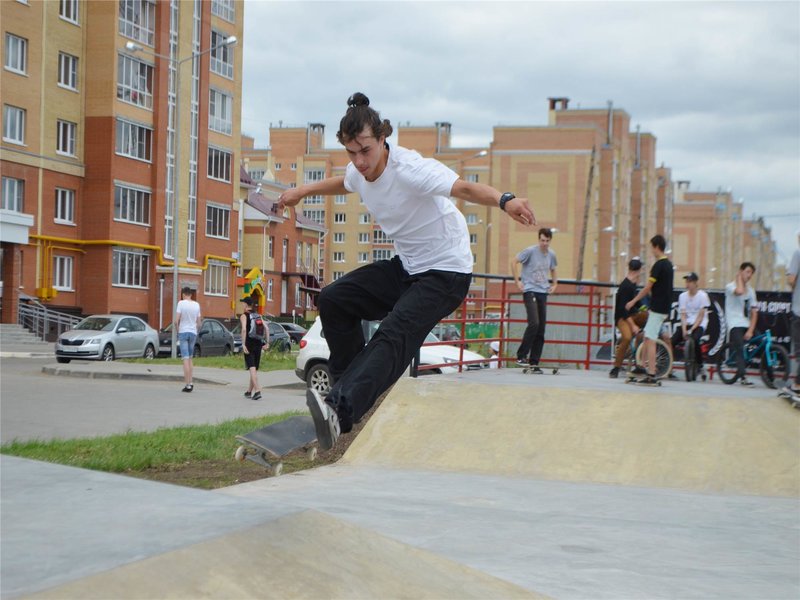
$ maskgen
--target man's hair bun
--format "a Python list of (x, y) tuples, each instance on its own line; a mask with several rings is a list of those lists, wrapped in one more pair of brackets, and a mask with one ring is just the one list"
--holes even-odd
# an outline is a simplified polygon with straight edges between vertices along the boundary
[(369, 99), (364, 93), (357, 92), (350, 96), (348, 100), (348, 107), (353, 108), (359, 106), (369, 106)]

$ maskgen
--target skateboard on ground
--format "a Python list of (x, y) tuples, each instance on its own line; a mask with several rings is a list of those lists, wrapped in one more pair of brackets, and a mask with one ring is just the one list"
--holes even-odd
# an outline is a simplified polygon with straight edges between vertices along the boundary
[(657, 379), (655, 383), (651, 384), (644, 384), (639, 382), (639, 380), (643, 375), (628, 374), (627, 379), (626, 377), (625, 383), (628, 384), (642, 385), (646, 387), (654, 387), (658, 386), (659, 387), (663, 385), (661, 379)]
[[(548, 371), (550, 371), (552, 375), (556, 375), (559, 371), (559, 367), (549, 368), (543, 368), (539, 366), (539, 368), (543, 371), (542, 375)], [(530, 366), (522, 368), (523, 374), (535, 374), (532, 370), (536, 367)]]
[(283, 466), (281, 459), (296, 450), (303, 449), (306, 453), (307, 458), (312, 461), (316, 459), (317, 449), (314, 445), (317, 440), (313, 419), (309, 416), (295, 416), (280, 422), (269, 425), (236, 438), (242, 445), (238, 447), (235, 453), (236, 460), (240, 461), (249, 460), (271, 470), (276, 477), (281, 474)]
[(783, 398), (792, 405), (795, 409), (800, 409), (800, 396), (789, 391), (781, 390), (778, 394), (779, 397)]

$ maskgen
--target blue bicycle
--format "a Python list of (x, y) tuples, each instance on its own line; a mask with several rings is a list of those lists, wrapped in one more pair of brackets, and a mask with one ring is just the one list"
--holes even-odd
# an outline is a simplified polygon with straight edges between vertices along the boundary
[[(762, 380), (770, 388), (774, 389), (785, 385), (788, 380), (790, 371), (790, 363), (787, 351), (781, 346), (773, 342), (773, 337), (769, 329), (765, 333), (755, 336), (745, 342), (743, 348), (746, 368), (758, 366)], [(718, 351), (715, 355), (717, 370), (722, 381), (727, 384), (734, 384), (739, 378), (737, 363), (737, 352), (728, 341)]]

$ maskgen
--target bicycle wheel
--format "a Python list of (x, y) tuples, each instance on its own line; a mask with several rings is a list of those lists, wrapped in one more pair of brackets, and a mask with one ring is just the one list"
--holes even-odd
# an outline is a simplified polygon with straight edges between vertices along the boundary
[(684, 365), (685, 377), (688, 382), (696, 381), (698, 369), (696, 358), (695, 340), (690, 336), (688, 336), (685, 341), (684, 346)]
[(790, 373), (790, 360), (787, 352), (783, 347), (773, 343), (771, 346), (769, 354), (769, 360), (767, 360), (766, 353), (762, 354), (760, 361), (760, 375), (765, 384), (770, 388), (775, 389), (783, 386), (787, 384)]
[(716, 364), (717, 371), (721, 379), (724, 383), (729, 385), (735, 383), (739, 377), (737, 371), (735, 351), (729, 343), (724, 343), (714, 357)]
[[(665, 377), (670, 371), (672, 367), (672, 354), (665, 342), (660, 339), (656, 341), (656, 362), (655, 377), (658, 379)], [(644, 367), (645, 363), (644, 357), (645, 347), (645, 342), (638, 346), (636, 353), (636, 364), (640, 366)]]

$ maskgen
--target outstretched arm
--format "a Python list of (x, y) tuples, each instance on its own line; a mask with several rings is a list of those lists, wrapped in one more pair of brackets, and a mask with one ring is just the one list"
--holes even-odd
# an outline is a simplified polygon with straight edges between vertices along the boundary
[[(451, 196), (470, 202), (487, 206), (499, 206), (499, 201), (502, 194), (494, 188), (484, 184), (466, 181), (460, 178), (452, 185)], [(536, 225), (536, 218), (529, 205), (528, 198), (515, 198), (506, 203), (505, 210), (511, 218), (525, 225)]]
[(311, 195), (339, 195), (349, 193), (344, 184), (344, 176), (335, 176), (316, 182), (305, 184), (296, 188), (292, 188), (285, 191), (279, 196), (278, 208), (282, 209), (288, 206), (295, 206), (305, 197)]

